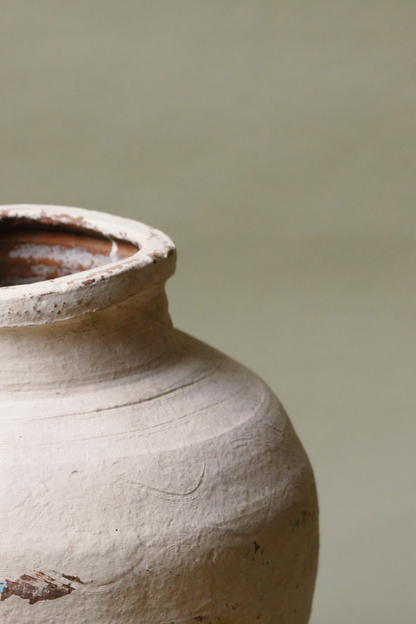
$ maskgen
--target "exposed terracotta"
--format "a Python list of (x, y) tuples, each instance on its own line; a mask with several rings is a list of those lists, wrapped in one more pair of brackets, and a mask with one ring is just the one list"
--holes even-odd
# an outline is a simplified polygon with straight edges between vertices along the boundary
[(0, 384), (2, 467), (0, 506), (0, 620), (13, 624), (47, 624), (66, 622), (73, 624), (255, 624), (306, 624), (309, 618), (317, 564), (318, 540), (318, 510), (313, 474), (306, 455), (279, 401), (256, 375), (219, 352), (173, 328), (168, 312), (164, 284), (175, 268), (175, 247), (167, 235), (139, 223), (96, 212), (59, 207), (20, 205), (0, 208)]

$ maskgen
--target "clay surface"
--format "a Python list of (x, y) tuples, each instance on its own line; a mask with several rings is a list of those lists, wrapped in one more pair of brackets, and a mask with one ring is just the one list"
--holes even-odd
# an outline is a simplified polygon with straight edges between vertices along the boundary
[(316, 573), (318, 546), (318, 510), (313, 474), (306, 455), (279, 401), (258, 377), (223, 354), (171, 327), (163, 284), (175, 269), (175, 247), (163, 233), (133, 221), (78, 209), (36, 206), (13, 206), (0, 209), (0, 256), (2, 268), (0, 295), (0, 396), (2, 479), (0, 483), (0, 622), (42, 624), (65, 622), (73, 624), (254, 624), (306, 624), (309, 618)]

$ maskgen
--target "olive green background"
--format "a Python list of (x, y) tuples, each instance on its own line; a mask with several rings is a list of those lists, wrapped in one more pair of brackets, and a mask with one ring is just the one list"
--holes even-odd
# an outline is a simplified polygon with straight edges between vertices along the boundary
[(412, 0), (221, 1), (215, 0), (31, 0), (7, 0), (0, 5), (1, 88), (0, 105), (0, 203), (55, 203), (96, 209), (134, 218), (162, 229), (174, 238), (179, 251), (178, 269), (168, 288), (174, 324), (223, 350), (260, 374), (274, 389), (286, 407), (314, 465), (320, 497), (322, 537), (320, 568), (311, 624), (412, 624), (416, 621), (415, 336), (416, 209), (415, 202), (416, 3)]

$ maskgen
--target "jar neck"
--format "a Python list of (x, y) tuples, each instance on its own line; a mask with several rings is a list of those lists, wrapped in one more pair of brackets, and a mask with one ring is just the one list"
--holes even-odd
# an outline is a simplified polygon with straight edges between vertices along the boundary
[(164, 285), (157, 285), (110, 307), (78, 316), (59, 322), (49, 322), (46, 317), (44, 324), (0, 329), (0, 394), (4, 395), (29, 393), (48, 390), (52, 392), (58, 389), (60, 393), (70, 392), (74, 389), (124, 378), (157, 368), (171, 350), (172, 336), (172, 325), (169, 315)]

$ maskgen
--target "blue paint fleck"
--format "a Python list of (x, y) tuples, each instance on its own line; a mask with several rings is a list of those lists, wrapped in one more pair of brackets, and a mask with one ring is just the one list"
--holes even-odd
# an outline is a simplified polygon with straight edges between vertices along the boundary
[(0, 580), (0, 593), (4, 593), (6, 590), (7, 586), (5, 582), (1, 582)]

